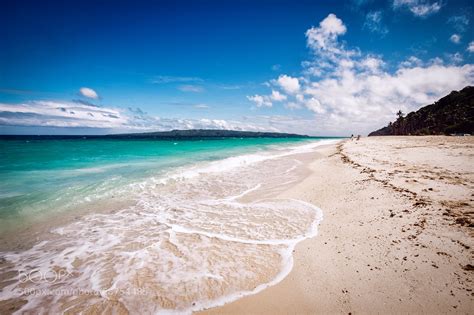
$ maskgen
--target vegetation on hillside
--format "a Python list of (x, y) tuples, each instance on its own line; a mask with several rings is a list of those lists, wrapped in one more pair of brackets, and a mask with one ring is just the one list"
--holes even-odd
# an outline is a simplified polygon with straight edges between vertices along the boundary
[(395, 122), (390, 122), (387, 126), (369, 134), (369, 136), (394, 135), (427, 135), (456, 134), (460, 133), (465, 134), (474, 134), (474, 86), (469, 86), (459, 91), (454, 91), (439, 100), (433, 104), (426, 106), (405, 116), (400, 110), (397, 114), (397, 118)]

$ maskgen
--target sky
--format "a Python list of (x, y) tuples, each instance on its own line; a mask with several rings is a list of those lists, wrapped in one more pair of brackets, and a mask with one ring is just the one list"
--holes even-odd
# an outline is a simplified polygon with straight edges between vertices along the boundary
[(5, 0), (0, 11), (0, 134), (100, 134), (198, 128), (288, 132), (320, 136), (364, 135), (393, 121), (399, 109), (406, 113), (429, 104), (452, 91), (474, 84), (474, 13), (471, 1), (437, 0), (409, 0), (285, 1), (281, 0), (227, 1), (63, 1), (39, 1)]

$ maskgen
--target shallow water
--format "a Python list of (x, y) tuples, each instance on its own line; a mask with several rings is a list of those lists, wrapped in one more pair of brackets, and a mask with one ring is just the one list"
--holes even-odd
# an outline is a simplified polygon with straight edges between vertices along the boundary
[(0, 270), (3, 281), (0, 299), (9, 302), (22, 301), (20, 312), (31, 311), (47, 313), (54, 312), (100, 312), (104, 311), (154, 313), (173, 311), (188, 312), (222, 304), (253, 293), (281, 280), (292, 269), (292, 249), (301, 240), (315, 235), (322, 213), (316, 206), (296, 200), (279, 199), (278, 194), (304, 178), (307, 172), (301, 159), (323, 142), (311, 141), (294, 145), (264, 146), (265, 150), (251, 150), (247, 153), (209, 162), (209, 158), (196, 163), (163, 169), (158, 173), (130, 181), (123, 187), (115, 187), (114, 194), (130, 194), (137, 196), (136, 203), (128, 207), (107, 213), (93, 213), (54, 229), (51, 237), (27, 250), (2, 252), (3, 262)]
[(25, 221), (29, 222), (80, 207), (85, 207), (103, 198), (119, 198), (124, 187), (141, 182), (148, 178), (162, 176), (164, 173), (179, 167), (196, 163), (217, 160), (236, 155), (261, 151), (273, 146), (302, 143), (309, 141), (305, 139), (260, 139), (237, 139), (190, 141), (107, 140), (46, 140), (12, 141), (0, 140), (0, 232)]

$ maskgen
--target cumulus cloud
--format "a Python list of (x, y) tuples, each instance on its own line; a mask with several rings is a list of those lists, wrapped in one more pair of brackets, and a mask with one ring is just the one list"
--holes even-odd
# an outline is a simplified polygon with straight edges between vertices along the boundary
[(335, 53), (339, 51), (335, 42), (338, 36), (346, 33), (346, 27), (340, 19), (334, 14), (330, 14), (319, 23), (319, 27), (312, 27), (306, 31), (307, 42), (307, 46), (317, 51), (331, 51)]
[(383, 24), (382, 17), (382, 11), (375, 11), (367, 13), (364, 24), (363, 23), (363, 28), (368, 30), (371, 32), (380, 34), (383, 38), (388, 32), (388, 28)]
[(436, 2), (431, 2), (427, 0), (393, 0), (393, 6), (395, 9), (402, 8), (406, 8), (414, 14), (415, 16), (423, 18), (438, 12), (442, 8), (441, 2), (435, 1)]
[(251, 96), (247, 96), (247, 99), (253, 102), (254, 102), (257, 107), (272, 107), (273, 104), (272, 103), (269, 96), (264, 96), (256, 94), (257, 95)]
[(417, 57), (415, 56), (410, 56), (405, 60), (400, 63), (399, 68), (407, 68), (418, 67), (423, 65), (423, 61)]
[[(318, 99), (314, 97), (310, 97), (304, 104), (308, 109), (318, 114), (323, 114), (327, 112), (327, 110), (321, 103)], [(312, 94), (310, 93), (309, 93), (310, 95)]]
[(474, 53), (474, 41), (471, 41), (468, 46), (467, 49), (468, 52), (473, 53)]
[(276, 101), (283, 101), (287, 99), (287, 96), (283, 94), (282, 94), (278, 91), (272, 90), (271, 97), (270, 95), (271, 100)]
[(257, 108), (264, 107), (272, 107), (273, 105), (273, 101), (277, 102), (281, 102), (287, 100), (287, 96), (273, 89), (270, 95), (259, 95), (257, 94), (253, 96), (247, 96), (247, 99), (253, 102), (254, 102), (257, 107)]
[(355, 63), (360, 70), (365, 71), (366, 71), (371, 74), (375, 74), (380, 73), (383, 69), (385, 63), (380, 57), (376, 56), (368, 55), (360, 60), (357, 64)]
[[(325, 20), (330, 19), (332, 24), (329, 40), (322, 40), (323, 44), (314, 39), (314, 34), (323, 34), (323, 22), (318, 29), (312, 28), (307, 33), (307, 43), (312, 53), (312, 59), (303, 63), (302, 75), (299, 79), (297, 93), (288, 93), (288, 99), (285, 107), (291, 109), (303, 107), (314, 113), (313, 128), (320, 133), (330, 134), (353, 133), (365, 133), (379, 128), (394, 120), (396, 112), (400, 109), (405, 112), (415, 110), (424, 105), (429, 104), (452, 91), (474, 83), (474, 64), (458, 65), (460, 55), (447, 56), (448, 64), (439, 58), (424, 61), (414, 56), (409, 57), (395, 68), (387, 66), (382, 56), (367, 54), (356, 48), (348, 49), (337, 38), (346, 32), (346, 26), (332, 13)], [(260, 95), (261, 99), (270, 98), (270, 95)], [(279, 83), (279, 79), (271, 81)], [(278, 87), (286, 91), (282, 85)]]
[(459, 44), (461, 40), (461, 36), (457, 34), (452, 34), (450, 37), (450, 41), (456, 44)]
[(346, 49), (343, 43), (338, 40), (338, 37), (345, 34), (347, 29), (342, 20), (333, 14), (329, 14), (324, 20), (320, 22), (319, 27), (312, 27), (306, 31), (307, 46), (314, 55), (313, 59), (309, 61), (304, 61), (302, 64), (305, 70), (302, 74), (314, 76), (322, 76), (328, 69), (332, 69), (335, 65), (340, 65), (344, 68), (350, 68), (354, 66), (354, 64), (351, 58), (360, 53), (356, 50)]
[(457, 53), (451, 54), (447, 54), (447, 57), (451, 64), (459, 64), (463, 62), (463, 57), (458, 51)]
[(298, 78), (296, 78), (286, 75), (280, 75), (278, 79), (277, 80), (278, 85), (285, 91), (290, 94), (293, 94), (299, 91), (300, 87), (300, 84)]
[(85, 87), (81, 87), (79, 91), (80, 95), (85, 96), (83, 97), (94, 99), (98, 99), (99, 97), (97, 93), (93, 89)]
[(347, 71), (335, 79), (326, 79), (319, 82), (312, 82), (307, 88), (306, 93), (312, 96), (322, 104), (315, 109), (312, 104), (307, 104), (308, 108), (318, 113), (325, 111), (332, 113), (330, 117), (349, 122), (353, 119), (364, 121), (373, 128), (373, 120), (377, 121), (376, 125), (384, 124), (392, 120), (396, 111), (401, 108), (406, 112), (416, 109), (420, 106), (428, 104), (453, 90), (461, 88), (474, 79), (474, 66), (470, 65), (460, 67), (454, 66), (432, 65), (427, 67), (403, 68), (392, 74), (384, 72), (378, 75), (374, 75)]

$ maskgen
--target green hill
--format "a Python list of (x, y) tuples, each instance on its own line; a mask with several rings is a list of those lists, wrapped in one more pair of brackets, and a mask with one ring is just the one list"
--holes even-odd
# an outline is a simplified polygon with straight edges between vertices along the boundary
[(400, 111), (398, 119), (394, 122), (390, 122), (388, 126), (380, 129), (369, 134), (369, 136), (398, 135), (430, 135), (455, 134), (459, 133), (466, 134), (474, 134), (474, 86), (468, 86), (459, 91), (454, 91), (439, 100), (433, 104), (425, 106), (414, 112), (409, 113), (404, 118)]

